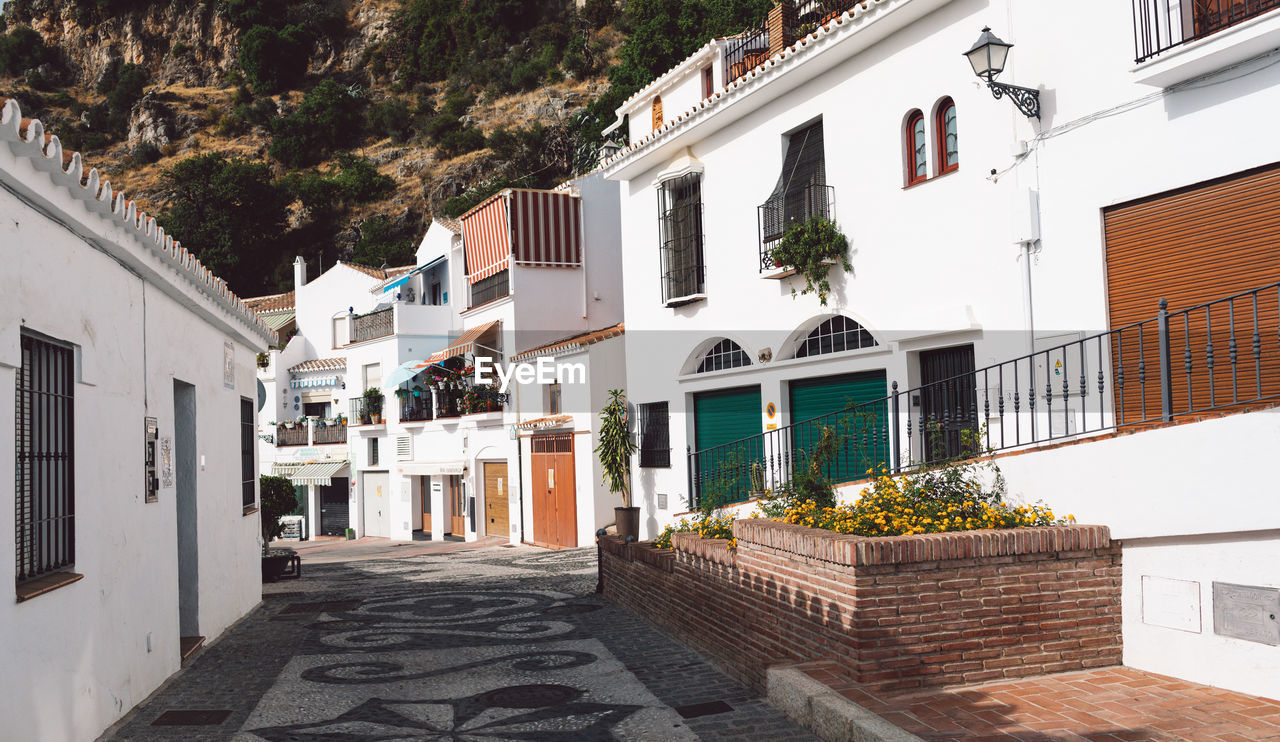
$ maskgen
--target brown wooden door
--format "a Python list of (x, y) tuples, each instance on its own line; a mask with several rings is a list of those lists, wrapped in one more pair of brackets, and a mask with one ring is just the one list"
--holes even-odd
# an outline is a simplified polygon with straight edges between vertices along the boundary
[(531, 459), (532, 476), (533, 538), (536, 543), (553, 546), (576, 547), (577, 543), (576, 484), (574, 473), (574, 450), (572, 434), (534, 436), (531, 441), (532, 454)]
[(466, 532), (465, 505), (465, 500), (461, 483), (458, 477), (452, 475), (448, 480), (450, 511), (450, 534), (456, 536), (465, 536)]
[(484, 490), (486, 525), (486, 535), (508, 537), (510, 532), (509, 520), (507, 464), (503, 463), (484, 463)]
[(431, 514), (431, 495), (430, 491), (429, 478), (425, 476), (418, 476), (421, 497), (421, 528), (424, 533), (430, 533), (432, 529)]
[[(1280, 275), (1280, 163), (1113, 207), (1104, 212), (1109, 319), (1112, 330), (1156, 318), (1160, 299), (1167, 299), (1170, 313), (1274, 283)], [(1230, 326), (1234, 322), (1238, 352), (1237, 381), (1248, 389), (1234, 390), (1241, 399), (1280, 392), (1280, 366), (1265, 351), (1256, 365), (1250, 348), (1255, 316), (1251, 299), (1174, 316), (1170, 324), (1174, 413), (1208, 407), (1212, 397), (1214, 407), (1233, 400)], [(1160, 411), (1160, 382), (1155, 321), (1144, 326), (1140, 343), (1136, 329), (1123, 333), (1121, 349), (1113, 338), (1113, 363), (1119, 354), (1125, 365), (1124, 396), (1116, 401), (1126, 423), (1158, 418)], [(1269, 291), (1259, 299), (1257, 328), (1262, 339), (1277, 336), (1276, 295)], [(1145, 393), (1139, 388), (1137, 366), (1140, 352), (1145, 362)], [(1215, 371), (1211, 385), (1207, 349), (1214, 347)], [(1191, 353), (1191, 374), (1186, 373), (1186, 354)]]

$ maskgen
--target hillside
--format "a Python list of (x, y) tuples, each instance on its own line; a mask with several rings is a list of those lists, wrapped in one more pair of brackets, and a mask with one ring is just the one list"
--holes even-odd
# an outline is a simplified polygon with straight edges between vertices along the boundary
[(9, 0), (0, 16), (0, 97), (11, 97), (126, 192), (244, 296), (287, 288), (293, 256), (301, 254), (316, 268), (342, 258), (371, 265), (405, 263), (432, 214), (455, 215), (504, 185), (548, 187), (593, 166), (599, 136), (619, 101), (712, 36), (744, 26), (768, 6), (768, 0), (588, 0), (580, 7), (570, 0)]

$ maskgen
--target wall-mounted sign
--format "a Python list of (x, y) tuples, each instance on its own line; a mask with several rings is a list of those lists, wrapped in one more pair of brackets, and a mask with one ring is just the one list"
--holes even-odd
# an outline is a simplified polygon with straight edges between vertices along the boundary
[(229, 339), (224, 342), (224, 386), (228, 389), (235, 389), (235, 350), (234, 345)]
[(771, 419), (775, 417), (777, 412), (775, 403), (770, 402), (766, 405), (765, 410), (767, 417)]
[(172, 457), (172, 438), (164, 437), (160, 439), (160, 471), (161, 487), (166, 488), (174, 487)]
[(1280, 589), (1257, 586), (1248, 586), (1213, 582), (1214, 634), (1272, 645), (1280, 645)]

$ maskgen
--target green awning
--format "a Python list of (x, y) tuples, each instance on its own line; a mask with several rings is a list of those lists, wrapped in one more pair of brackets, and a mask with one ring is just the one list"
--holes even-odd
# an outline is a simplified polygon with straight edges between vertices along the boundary
[(287, 312), (264, 314), (258, 316), (274, 331), (278, 330), (286, 324), (294, 319), (296, 315), (296, 311), (289, 311)]

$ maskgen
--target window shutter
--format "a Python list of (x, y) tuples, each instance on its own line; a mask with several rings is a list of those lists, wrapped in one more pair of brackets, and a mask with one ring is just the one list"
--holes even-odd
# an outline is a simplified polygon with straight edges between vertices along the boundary
[(767, 242), (780, 237), (792, 221), (806, 221), (808, 212), (826, 213), (825, 209), (806, 208), (809, 186), (825, 185), (825, 163), (822, 121), (792, 133), (789, 139), (781, 173), (773, 191), (762, 208), (762, 223), (763, 235)]
[(663, 108), (662, 101), (660, 96), (655, 96), (652, 106), (652, 129), (655, 131), (663, 125), (664, 121)]
[(667, 402), (639, 404), (638, 413), (638, 425), (640, 437), (640, 467), (670, 467), (669, 415)]
[(411, 436), (398, 436), (396, 439), (396, 453), (398, 461), (413, 461), (413, 441)]

